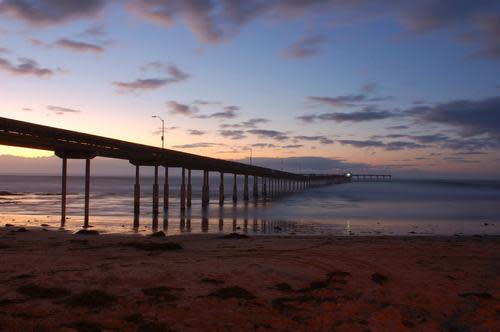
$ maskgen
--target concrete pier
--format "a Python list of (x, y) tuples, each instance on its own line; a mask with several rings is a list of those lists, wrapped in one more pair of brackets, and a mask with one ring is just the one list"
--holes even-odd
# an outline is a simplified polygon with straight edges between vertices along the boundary
[(153, 195), (152, 213), (153, 221), (153, 227), (157, 226), (158, 222), (159, 206), (159, 191), (158, 170), (158, 165), (154, 165), (154, 174)]
[(223, 206), (224, 204), (224, 173), (222, 172), (220, 172), (219, 193), (219, 206)]
[(204, 170), (203, 173), (203, 179), (202, 198), (202, 207), (207, 207), (209, 204), (209, 199), (210, 201), (209, 194), (209, 172), (206, 170)]
[(234, 173), (233, 178), (233, 191), (232, 198), (233, 204), (236, 204), (238, 199), (237, 192), (237, 175), (238, 174)]
[(134, 222), (133, 226), (134, 228), (138, 228), (139, 227), (140, 217), (140, 167), (139, 165), (135, 165), (135, 174), (134, 195)]
[(188, 173), (187, 188), (187, 199), (186, 204), (188, 208), (191, 208), (192, 200), (192, 193), (191, 176), (191, 169), (188, 169)]
[(186, 192), (185, 173), (185, 168), (182, 168), (181, 179), (180, 198), (180, 208), (181, 210), (185, 210), (186, 208)]
[(67, 190), (67, 158), (62, 158), (62, 173), (61, 194), (61, 220), (60, 227), (64, 227), (65, 226), (66, 218), (66, 212)]
[(245, 202), (248, 202), (249, 200), (249, 192), (248, 179), (248, 175), (245, 174), (244, 177), (244, 187), (243, 198)]
[(85, 161), (85, 193), (84, 214), (84, 223), (83, 227), (88, 229), (89, 225), (89, 221), (90, 199), (90, 158), (86, 158)]

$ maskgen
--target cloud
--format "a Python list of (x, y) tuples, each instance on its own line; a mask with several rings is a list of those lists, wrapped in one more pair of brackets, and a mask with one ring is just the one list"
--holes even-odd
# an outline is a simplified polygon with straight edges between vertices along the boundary
[(134, 81), (130, 82), (113, 82), (112, 84), (116, 87), (125, 90), (131, 91), (146, 90), (150, 90), (157, 89), (164, 86), (168, 83), (168, 79), (150, 78), (148, 79), (138, 79)]
[(57, 115), (72, 114), (81, 113), (81, 111), (64, 107), (49, 105), (46, 108), (50, 111)]
[(370, 140), (338, 140), (339, 143), (343, 145), (348, 145), (353, 146), (357, 148), (378, 147), (385, 147), (384, 143), (380, 141)]
[(38, 63), (35, 60), (26, 58), (21, 58), (18, 60), (19, 64), (15, 65), (3, 58), (0, 58), (0, 69), (15, 75), (31, 75), (41, 77), (46, 77), (50, 76), (54, 74), (54, 70), (40, 67)]
[(466, 137), (481, 135), (488, 135), (495, 140), (500, 141), (500, 96), (477, 100), (457, 100), (439, 104), (432, 106), (419, 107), (408, 110), (408, 113), (413, 115), (420, 123), (434, 123), (449, 126), (458, 129), (459, 133)]
[(251, 145), (252, 147), (261, 148), (275, 148), (278, 147), (274, 144), (270, 143), (256, 143)]
[(197, 99), (193, 101), (193, 104), (202, 106), (215, 105), (220, 105), (223, 103), (219, 101), (210, 101), (198, 99)]
[(295, 149), (304, 147), (304, 145), (300, 144), (295, 144), (293, 145), (285, 145), (280, 147), (280, 148), (285, 149)]
[(197, 130), (193, 129), (189, 129), (191, 130), (188, 130), (188, 134), (190, 135), (197, 136), (201, 136), (206, 134), (206, 132), (204, 131)]
[(316, 34), (316, 35), (307, 36), (300, 39), (295, 42), (287, 48), (282, 51), (283, 55), (288, 58), (297, 60), (311, 57), (318, 55), (321, 50), (321, 46), (327, 41), (324, 37)]
[(426, 148), (427, 146), (425, 145), (412, 142), (398, 141), (393, 141), (395, 142), (390, 142), (386, 144), (385, 145), (385, 149), (389, 151), (392, 151), (406, 149), (417, 149)]
[(398, 130), (409, 129), (409, 126), (405, 125), (399, 125), (395, 126), (391, 126), (385, 128), (388, 130)]
[(168, 101), (167, 103), (167, 107), (168, 107), (170, 111), (168, 112), (171, 114), (176, 114), (180, 115), (191, 116), (197, 113), (198, 111), (197, 107), (192, 107), (188, 105), (175, 102), (176, 101)]
[(190, 78), (190, 75), (184, 72), (177, 67), (173, 65), (165, 65), (161, 63), (157, 62), (153, 62), (148, 64), (141, 67), (142, 70), (146, 70), (150, 68), (154, 68), (163, 70), (170, 76), (165, 78), (159, 78), (137, 79), (131, 82), (113, 82), (112, 84), (119, 89), (131, 92), (136, 92), (142, 90), (151, 90), (160, 88), (167, 85), (184, 81)]
[(181, 145), (177, 145), (173, 146), (173, 148), (180, 149), (185, 149), (204, 148), (208, 148), (218, 146), (224, 146), (224, 144), (207, 142), (201, 142), (197, 143), (194, 143)]
[(289, 139), (289, 137), (286, 133), (274, 130), (256, 129), (250, 129), (252, 130), (247, 130), (248, 133), (255, 135), (261, 138), (269, 138), (274, 139), (278, 141), (283, 141)]
[(103, 0), (87, 0), (83, 1), (75, 0), (60, 1), (48, 0), (3, 0), (0, 4), (0, 14), (8, 15), (22, 20), (33, 25), (49, 25), (63, 23), (77, 18), (93, 16), (102, 10), (107, 1)]
[(238, 140), (246, 138), (245, 132), (241, 130), (219, 130), (219, 134), (224, 137), (229, 138), (234, 140)]
[(221, 124), (220, 127), (223, 128), (255, 128), (260, 124), (266, 123), (270, 122), (270, 120), (263, 118), (250, 118), (252, 119), (235, 124)]
[(103, 47), (96, 44), (94, 44), (83, 42), (67, 39), (59, 39), (55, 44), (60, 47), (76, 52), (86, 52), (101, 53), (104, 51)]
[(235, 106), (226, 106), (225, 108), (224, 106), (224, 111), (214, 113), (208, 116), (210, 118), (227, 119), (231, 119), (237, 117), (237, 115), (236, 113), (239, 109), (239, 107)]
[(321, 143), (322, 144), (333, 144), (334, 142), (334, 141), (324, 136), (294, 136), (294, 139), (298, 140), (313, 141), (317, 141)]
[(307, 115), (296, 117), (296, 119), (306, 123), (311, 123), (317, 120), (330, 121), (334, 121), (338, 123), (345, 122), (360, 122), (380, 120), (388, 119), (389, 118), (399, 116), (398, 114), (389, 111), (383, 110), (379, 110), (369, 107), (368, 107), (363, 110), (354, 112), (346, 113), (339, 112), (325, 113), (314, 115)]

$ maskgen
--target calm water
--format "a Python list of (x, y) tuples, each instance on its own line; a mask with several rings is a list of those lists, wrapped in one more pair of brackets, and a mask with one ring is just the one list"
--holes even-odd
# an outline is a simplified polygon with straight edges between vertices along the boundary
[[(174, 177), (170, 180), (171, 193), (170, 208), (167, 215), (160, 214), (159, 227), (170, 234), (185, 232), (243, 232), (268, 234), (389, 235), (420, 235), (489, 234), (500, 235), (500, 181), (394, 180), (390, 182), (366, 183), (354, 183), (313, 188), (299, 193), (283, 195), (272, 201), (244, 204), (241, 199), (235, 207), (231, 202), (232, 178), (226, 177), (226, 204), (223, 209), (218, 206), (218, 178), (210, 178), (211, 204), (207, 210), (203, 211), (199, 200), (201, 193), (201, 178), (193, 177), (193, 207), (183, 215), (179, 212), (179, 179)], [(48, 176), (0, 176), (0, 191), (5, 191), (16, 195), (4, 194), (0, 196), (0, 222), (35, 224), (46, 223), (57, 228), (59, 223), (60, 201), (60, 178)], [(92, 177), (91, 186), (91, 224), (102, 231), (113, 232), (132, 232), (133, 206), (133, 178)], [(82, 225), (84, 177), (70, 177), (68, 181), (68, 215), (67, 228), (76, 229)], [(143, 178), (141, 185), (141, 225), (139, 232), (151, 232), (151, 206), (152, 178)], [(240, 199), (243, 185), (240, 180), (238, 186)]]

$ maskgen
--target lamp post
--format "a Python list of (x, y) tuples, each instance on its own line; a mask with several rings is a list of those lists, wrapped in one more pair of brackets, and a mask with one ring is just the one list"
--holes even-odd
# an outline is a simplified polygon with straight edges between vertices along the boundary
[(152, 118), (156, 118), (160, 119), (160, 120), (162, 123), (162, 134), (161, 138), (162, 144), (162, 149), (164, 149), (164, 129), (165, 131), (164, 125), (164, 121), (161, 117), (157, 115), (153, 115)]

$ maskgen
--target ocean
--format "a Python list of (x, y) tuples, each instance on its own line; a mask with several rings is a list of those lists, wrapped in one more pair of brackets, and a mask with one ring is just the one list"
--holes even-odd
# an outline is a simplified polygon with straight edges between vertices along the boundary
[[(255, 234), (358, 236), (389, 235), (500, 235), (500, 181), (448, 180), (402, 180), (394, 179), (390, 182), (357, 182), (311, 188), (300, 192), (285, 194), (270, 200), (244, 203), (242, 199), (243, 179), (238, 177), (239, 202), (232, 205), (232, 176), (225, 176), (225, 191), (226, 203), (222, 209), (218, 204), (219, 178), (214, 176), (210, 178), (210, 206), (206, 209), (201, 209), (201, 177), (193, 176), (193, 207), (181, 215), (179, 205), (179, 178), (172, 176), (170, 180), (170, 209), (164, 214), (162, 210), (162, 191), (160, 198), (160, 212), (158, 229), (170, 234), (189, 233), (216, 233), (243, 232)], [(118, 233), (137, 232), (147, 234), (152, 231), (152, 177), (141, 178), (141, 211), (140, 226), (138, 230), (133, 230), (133, 191), (134, 179), (126, 177), (96, 177), (91, 177), (90, 224), (101, 232)], [(60, 221), (60, 176), (0, 176), (0, 222), (39, 227), (42, 223), (57, 229)], [(67, 229), (74, 230), (81, 228), (83, 221), (83, 208), (84, 178), (79, 176), (68, 177)], [(250, 177), (250, 197), (253, 185)], [(160, 180), (160, 192), (164, 188)]]

